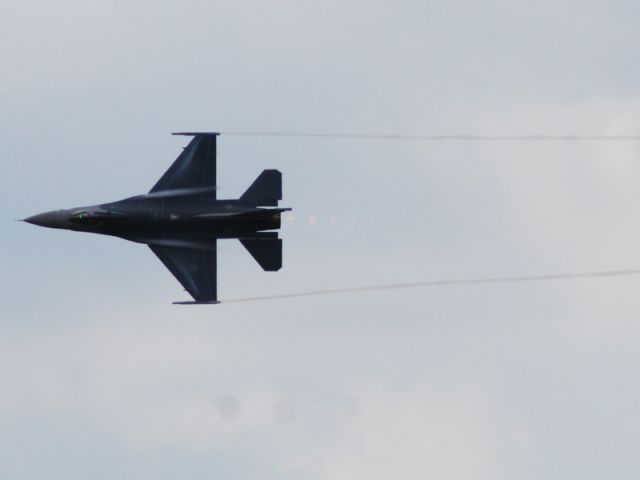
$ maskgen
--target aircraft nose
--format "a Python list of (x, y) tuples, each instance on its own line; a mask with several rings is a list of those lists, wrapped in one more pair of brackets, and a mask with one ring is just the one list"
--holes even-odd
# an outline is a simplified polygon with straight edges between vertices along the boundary
[(24, 219), (25, 222), (35, 225), (40, 226), (52, 228), (62, 228), (66, 222), (67, 218), (64, 210), (60, 210), (56, 211), (51, 211), (38, 214)]

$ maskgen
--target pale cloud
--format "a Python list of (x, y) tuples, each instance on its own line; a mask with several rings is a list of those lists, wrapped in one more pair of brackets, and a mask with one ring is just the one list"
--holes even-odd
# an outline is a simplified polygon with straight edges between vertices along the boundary
[[(486, 402), (481, 391), (450, 391), (424, 387), (398, 391), (370, 389), (365, 378), (349, 386), (352, 393), (340, 400), (335, 411), (328, 411), (313, 394), (302, 403), (259, 375), (236, 376), (245, 369), (237, 351), (262, 351), (256, 339), (213, 339), (188, 326), (183, 332), (168, 327), (168, 317), (159, 314), (153, 323), (133, 317), (103, 326), (94, 324), (81, 329), (43, 332), (19, 343), (15, 338), (5, 338), (2, 345), (4, 394), (0, 403), (0, 416), (7, 421), (33, 415), (82, 419), (103, 434), (115, 438), (133, 452), (157, 451), (168, 447), (196, 453), (209, 451), (231, 442), (262, 445), (272, 464), (284, 474), (296, 477), (302, 472), (313, 477), (335, 479), (366, 475), (380, 479), (398, 469), (411, 478), (425, 474), (441, 474), (448, 478), (463, 478), (471, 472), (476, 472), (476, 478), (489, 478), (493, 458), (492, 437)], [(322, 372), (315, 367), (307, 371), (308, 376), (321, 376)], [(272, 446), (260, 439), (266, 437), (278, 439)], [(309, 430), (317, 432), (317, 438), (309, 439)], [(233, 403), (233, 414), (224, 406)], [(250, 365), (256, 360), (249, 354)]]
[(438, 478), (454, 480), (461, 479), (489, 479), (495, 477), (495, 432), (492, 427), (489, 412), (481, 397), (465, 392), (440, 392), (418, 390), (392, 392), (361, 392), (356, 402), (357, 412), (345, 422), (335, 443), (324, 453), (321, 478), (329, 480), (344, 480), (356, 478), (384, 479), (401, 477), (408, 479)]

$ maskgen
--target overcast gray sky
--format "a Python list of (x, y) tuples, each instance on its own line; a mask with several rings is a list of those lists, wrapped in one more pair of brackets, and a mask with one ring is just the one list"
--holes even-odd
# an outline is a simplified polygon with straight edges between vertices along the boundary
[[(639, 278), (621, 278), (368, 292), (201, 307), (175, 307), (169, 302), (187, 298), (178, 283), (146, 247), (116, 239), (40, 228), (12, 221), (41, 211), (115, 200), (149, 190), (188, 140), (168, 133), (183, 130), (251, 130), (423, 134), (638, 134), (640, 115), (638, 1), (239, 1), (1, 1), (0, 19), (1, 260), (0, 295), (0, 477), (10, 479), (168, 479), (181, 478), (286, 479), (495, 479), (638, 478), (640, 384), (634, 367), (640, 363)], [(627, 142), (413, 142), (221, 136), (219, 142), (220, 196), (237, 197), (263, 168), (280, 168), (284, 178), (284, 205), (294, 208), (294, 217), (283, 226), (285, 266), (277, 275), (263, 272), (237, 242), (222, 242), (218, 268), (221, 299), (387, 283), (640, 267), (638, 143)]]

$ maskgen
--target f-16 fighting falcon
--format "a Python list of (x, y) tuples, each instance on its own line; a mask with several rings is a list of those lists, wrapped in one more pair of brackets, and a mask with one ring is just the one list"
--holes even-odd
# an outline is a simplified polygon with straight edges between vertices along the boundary
[(216, 198), (216, 141), (218, 133), (200, 133), (188, 132), (174, 134), (194, 137), (190, 143), (148, 193), (111, 203), (46, 212), (26, 218), (26, 222), (39, 226), (110, 235), (148, 245), (192, 297), (194, 301), (173, 303), (185, 304), (218, 303), (217, 286), (217, 240), (222, 239), (238, 239), (265, 271), (278, 271), (282, 265), (282, 242), (275, 231), (281, 227), (281, 213), (290, 209), (277, 207), (282, 197), (282, 179), (279, 170), (264, 170), (239, 199), (225, 200)]

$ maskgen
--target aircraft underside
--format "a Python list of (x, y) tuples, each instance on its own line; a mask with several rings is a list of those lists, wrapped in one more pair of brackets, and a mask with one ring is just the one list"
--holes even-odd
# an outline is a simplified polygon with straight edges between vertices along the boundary
[(109, 235), (148, 245), (195, 301), (174, 303), (218, 303), (217, 280), (217, 241), (223, 239), (238, 239), (265, 271), (278, 271), (282, 266), (282, 241), (275, 230), (281, 227), (281, 213), (290, 209), (277, 207), (282, 197), (282, 174), (276, 170), (264, 170), (238, 200), (217, 200), (216, 194), (216, 133), (182, 133), (194, 137), (149, 193), (107, 204), (48, 212), (30, 217), (25, 221), (42, 226)]

